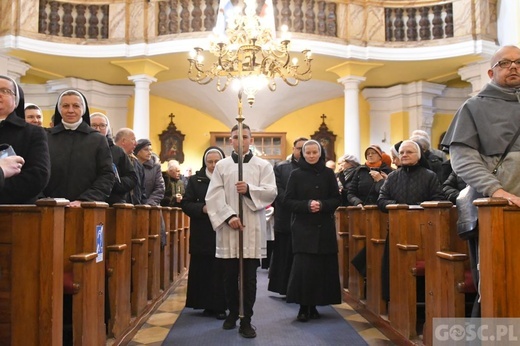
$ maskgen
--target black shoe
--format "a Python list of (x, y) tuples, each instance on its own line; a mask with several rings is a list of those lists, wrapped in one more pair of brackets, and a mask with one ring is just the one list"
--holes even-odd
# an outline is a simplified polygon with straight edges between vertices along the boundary
[(202, 314), (204, 315), (202, 316), (212, 316), (214, 315), (214, 311), (209, 309), (204, 309)]
[(301, 322), (307, 322), (309, 320), (309, 316), (307, 312), (299, 312), (297, 316), (297, 320)]
[(219, 320), (225, 320), (227, 316), (226, 312), (224, 311), (216, 311), (215, 314), (216, 319)]
[(238, 315), (235, 315), (230, 313), (225, 319), (224, 323), (223, 324), (223, 329), (228, 330), (234, 329), (236, 326), (236, 322), (239, 318)]
[(308, 306), (300, 305), (300, 308), (297, 316), (297, 320), (301, 322), (307, 322), (309, 318), (309, 308)]
[(239, 333), (242, 337), (247, 338), (255, 338), (257, 335), (254, 326), (252, 326), (250, 322), (246, 320), (241, 320), (239, 331)]
[(310, 319), (320, 319), (321, 317), (321, 316), (314, 305), (310, 308), (310, 312), (309, 315)]

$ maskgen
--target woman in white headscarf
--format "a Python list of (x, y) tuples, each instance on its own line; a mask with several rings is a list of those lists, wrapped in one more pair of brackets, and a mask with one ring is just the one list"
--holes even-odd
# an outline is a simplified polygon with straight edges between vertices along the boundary
[(314, 140), (309, 140), (302, 145), (302, 157), (299, 162), (299, 168), (291, 172), (286, 189), (285, 197), (283, 202), (292, 213), (291, 231), (294, 257), (287, 290), (286, 302), (300, 304), (297, 320), (303, 322), (321, 317), (315, 306), (341, 303), (341, 291), (339, 279), (338, 250), (336, 235), (334, 214), (341, 200), (337, 182), (334, 172), (325, 166), (325, 152), (320, 143)]
[(59, 97), (56, 105), (54, 117), (54, 127), (48, 130), (48, 139), (51, 162), (51, 176), (48, 184), (44, 191), (45, 197), (65, 198), (71, 201), (70, 206), (79, 207), (82, 201), (106, 201), (111, 192), (115, 177), (112, 167), (112, 158), (106, 137), (90, 127), (90, 119), (88, 106), (85, 98), (78, 90), (65, 90)]

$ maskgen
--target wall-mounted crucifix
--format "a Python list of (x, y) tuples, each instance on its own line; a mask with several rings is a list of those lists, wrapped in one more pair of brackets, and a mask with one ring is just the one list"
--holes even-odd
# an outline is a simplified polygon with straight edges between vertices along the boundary
[(173, 122), (174, 116), (172, 112), (168, 117), (170, 118), (170, 122), (166, 130), (162, 132), (159, 136), (161, 143), (161, 147), (160, 158), (161, 162), (163, 162), (174, 159), (182, 163), (184, 162), (183, 143), (185, 135), (178, 130)]
[(335, 146), (336, 135), (328, 129), (327, 125), (325, 124), (325, 120), (327, 117), (324, 113), (319, 117), (323, 120), (318, 130), (310, 137), (315, 140), (321, 143), (324, 148), (326, 152), (326, 160), (331, 160), (336, 161), (336, 157), (334, 148)]

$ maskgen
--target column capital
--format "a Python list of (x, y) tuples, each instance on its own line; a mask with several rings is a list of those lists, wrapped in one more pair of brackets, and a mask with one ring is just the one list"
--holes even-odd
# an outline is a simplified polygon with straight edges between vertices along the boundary
[(132, 81), (135, 84), (142, 82), (147, 83), (148, 85), (152, 83), (157, 81), (157, 79), (148, 75), (144, 74), (137, 74), (139, 75), (134, 75), (128, 76), (128, 80)]
[(478, 93), (486, 83), (490, 80), (488, 75), (488, 71), (490, 68), (490, 64), (489, 60), (488, 60), (470, 64), (459, 69), (458, 73), (461, 77), (462, 80), (469, 82), (472, 86), (472, 96)]
[(25, 63), (19, 59), (14, 57), (4, 55), (0, 55), (0, 66), (4, 66), (0, 68), (0, 73), (8, 76), (12, 78), (19, 83), (20, 77), (24, 76), (31, 66), (29, 64)]
[(340, 83), (343, 84), (343, 85), (346, 90), (349, 89), (353, 89), (357, 90), (359, 89), (359, 85), (367, 79), (364, 77), (351, 75), (349, 76), (345, 76), (336, 80)]
[(348, 61), (327, 69), (327, 72), (331, 72), (334, 73), (340, 77), (340, 82), (345, 77), (361, 77), (365, 75), (369, 71), (374, 68), (383, 66), (383, 64), (377, 63), (373, 63), (354, 61)]
[(169, 68), (150, 59), (135, 59), (131, 60), (123, 60), (111, 61), (111, 64), (121, 67), (127, 71), (130, 76), (139, 75), (145, 75), (153, 77), (159, 72), (169, 70)]

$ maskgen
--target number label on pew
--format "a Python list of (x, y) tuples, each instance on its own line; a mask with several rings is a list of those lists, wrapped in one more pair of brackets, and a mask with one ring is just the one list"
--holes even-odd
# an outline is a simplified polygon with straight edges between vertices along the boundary
[(100, 224), (96, 226), (96, 253), (97, 251), (96, 263), (104, 261), (103, 260), (103, 245), (104, 247), (103, 240), (103, 224)]

